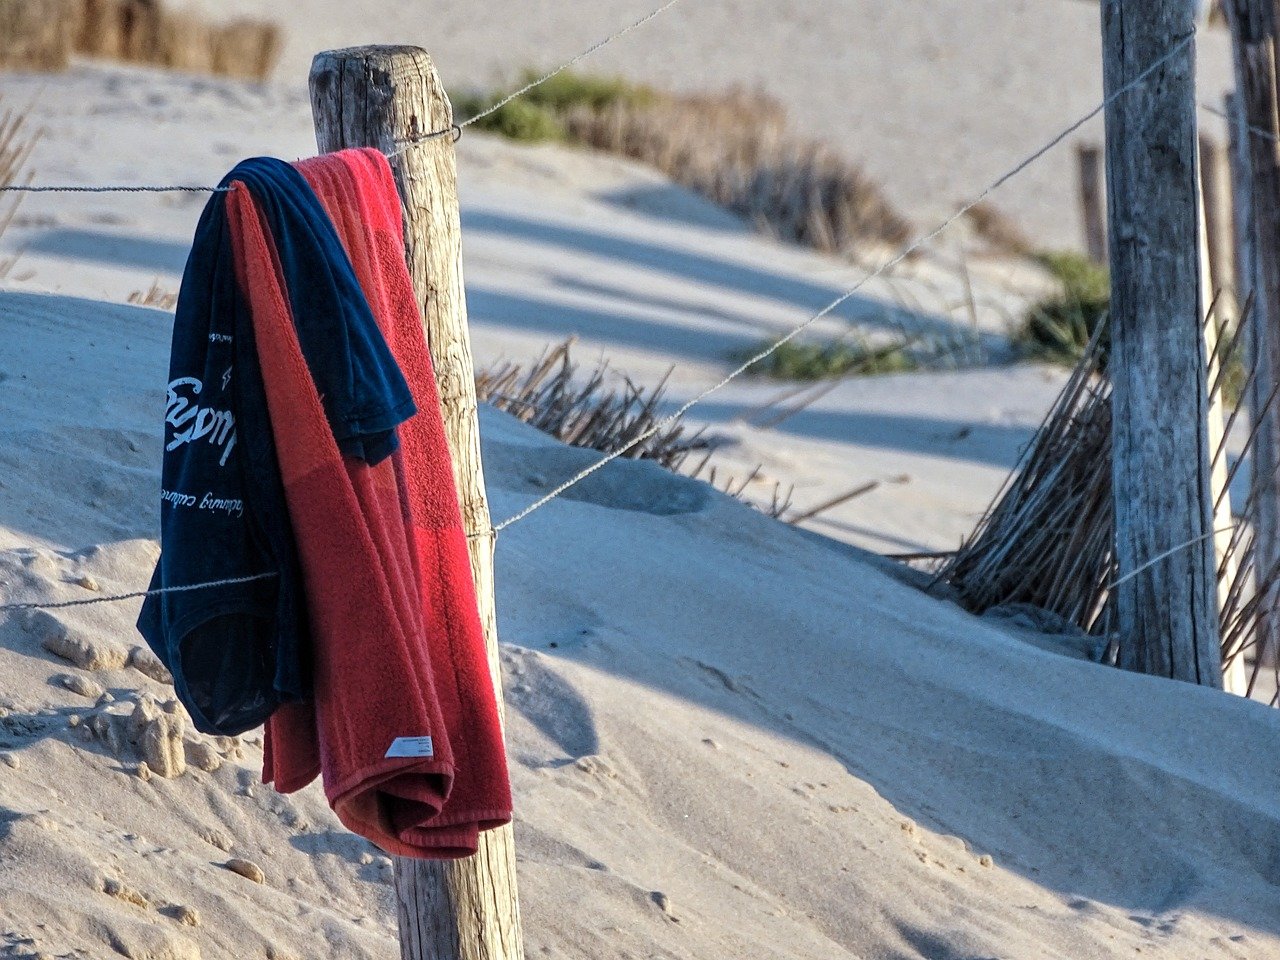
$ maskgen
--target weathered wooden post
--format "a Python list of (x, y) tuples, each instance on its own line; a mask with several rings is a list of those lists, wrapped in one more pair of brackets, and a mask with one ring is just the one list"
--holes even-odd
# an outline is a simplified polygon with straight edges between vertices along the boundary
[(1198, 229), (1197, 136), (1194, 88), (1194, 10), (1192, 0), (1154, 0), (1140, 5), (1124, 0), (1104, 0), (1102, 7), (1104, 86), (1109, 98), (1159, 62), (1148, 78), (1109, 102), (1106, 111), (1106, 162), (1111, 277), (1114, 480), (1120, 666), (1130, 669), (1221, 688), (1222, 680), (1207, 424), (1208, 405)]
[(1094, 144), (1081, 143), (1077, 145), (1077, 153), (1081, 214), (1087, 254), (1092, 261), (1099, 264), (1105, 264), (1107, 260), (1107, 233), (1103, 157), (1103, 149)]
[[(1214, 191), (1215, 187), (1221, 192), (1226, 185), (1207, 186), (1206, 165), (1200, 165), (1199, 234), (1201, 269), (1201, 303), (1215, 305), (1202, 320), (1207, 366), (1207, 382), (1210, 386), (1206, 416), (1206, 441), (1211, 454), (1210, 488), (1212, 497), (1218, 608), (1221, 614), (1227, 604), (1230, 585), (1235, 581), (1237, 565), (1232, 549), (1234, 520), (1229, 486), (1230, 474), (1226, 457), (1216, 455), (1224, 442), (1227, 404), (1222, 385), (1222, 365), (1226, 359), (1221, 352), (1221, 342), (1230, 342), (1230, 332), (1223, 329), (1234, 316), (1234, 309), (1223, 304), (1234, 303), (1230, 290), (1217, 286), (1224, 267), (1214, 267), (1213, 243), (1222, 240), (1223, 229), (1230, 238), (1230, 210), (1225, 211), (1225, 224), (1220, 218), (1216, 225), (1208, 210), (1212, 200), (1221, 199)], [(1237, 657), (1224, 672), (1223, 687), (1229, 692), (1243, 694), (1247, 692), (1247, 679), (1242, 658)], [(1199, 146), (1200, 161), (1212, 154), (1212, 145), (1208, 138), (1201, 136)], [(1224, 252), (1227, 260), (1232, 260), (1230, 246)], [(1225, 161), (1214, 175), (1225, 171)], [(1228, 188), (1224, 194), (1229, 205), (1230, 197)]]
[[(1265, 309), (1258, 300), (1258, 263), (1253, 225), (1253, 182), (1247, 130), (1244, 120), (1244, 110), (1237, 93), (1228, 93), (1222, 100), (1222, 111), (1228, 119), (1228, 156), (1231, 176), (1231, 247), (1234, 259), (1236, 323), (1245, 325), (1236, 338), (1237, 349), (1243, 349), (1245, 362), (1254, 369), (1247, 395), (1241, 399), (1256, 422), (1257, 412), (1270, 394), (1258, 398), (1263, 368), (1252, 364), (1258, 347), (1253, 343), (1256, 325), (1267, 323), (1260, 311)], [(1238, 655), (1222, 679), (1226, 690), (1248, 697), (1251, 678), (1245, 666), (1243, 655)], [(1256, 477), (1261, 448), (1263, 457), (1271, 458), (1274, 442), (1260, 431), (1254, 438), (1254, 447), (1251, 456), (1251, 477)], [(1258, 535), (1256, 517), (1251, 515), (1257, 508), (1257, 498), (1245, 499), (1242, 512), (1251, 513), (1244, 521), (1253, 521), (1253, 535)], [(1261, 580), (1257, 549), (1262, 543), (1256, 539), (1251, 567), (1256, 584)], [(1250, 305), (1248, 315), (1241, 313), (1246, 302)], [(1259, 622), (1266, 626), (1266, 618), (1260, 618)]]
[[(1259, 423), (1252, 453), (1253, 516), (1255, 538), (1255, 570), (1261, 579), (1280, 562), (1280, 436), (1280, 405), (1265, 406), (1280, 380), (1280, 258), (1280, 154), (1276, 64), (1276, 21), (1272, 0), (1227, 0), (1225, 6), (1233, 37), (1234, 58), (1241, 117), (1238, 135), (1247, 146), (1248, 191), (1251, 198), (1252, 251), (1255, 299), (1248, 330), (1251, 353), (1256, 360), (1255, 380), (1251, 393), (1251, 405)], [(1264, 599), (1256, 645), (1263, 663), (1273, 664), (1280, 653), (1280, 597), (1274, 591)]]
[[(1224, 95), (1224, 112), (1228, 118), (1228, 154), (1230, 166), (1233, 223), (1234, 267), (1237, 289), (1237, 306), (1243, 306), (1252, 294), (1256, 299), (1258, 266), (1255, 251), (1255, 233), (1253, 213), (1252, 168), (1250, 163), (1247, 124), (1240, 96), (1236, 92)], [(1250, 314), (1257, 317), (1258, 305), (1255, 301)]]
[[(309, 82), (319, 150), (372, 146), (389, 154), (405, 211), (407, 257), (439, 383), (445, 425), (453, 458), (492, 676), (501, 709), (502, 691), (497, 643), (493, 567), (494, 539), (483, 480), (473, 366), (462, 277), (460, 225), (454, 141), (449, 133), (403, 148), (417, 136), (452, 128), (452, 108), (432, 62), (425, 50), (408, 46), (376, 46), (321, 52), (313, 61)], [(523, 956), (512, 830), (508, 827), (481, 833), (478, 854), (461, 861), (396, 860), (396, 876), (402, 956), (406, 960), (520, 960)]]
[(1203, 199), (1204, 233), (1211, 300), (1216, 300), (1216, 320), (1218, 324), (1233, 323), (1237, 316), (1236, 302), (1238, 285), (1234, 267), (1233, 211), (1229, 162), (1225, 145), (1209, 136), (1201, 136), (1200, 141), (1200, 180)]

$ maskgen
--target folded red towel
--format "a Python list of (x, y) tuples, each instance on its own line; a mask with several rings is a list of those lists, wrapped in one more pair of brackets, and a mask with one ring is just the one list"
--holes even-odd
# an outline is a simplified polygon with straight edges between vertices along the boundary
[[(288, 718), (310, 714), (306, 737), (274, 737), (265, 773), (284, 791), (301, 788), (322, 770), (327, 797), (343, 823), (395, 853), (410, 852), (399, 834), (438, 815), (451, 786), (453, 765), (417, 611), (419, 587), (411, 532), (406, 524), (392, 458), (373, 466), (340, 453), (299, 344), (275, 248), (250, 191), (240, 187), (227, 195), (238, 279), (250, 302), (270, 417), (308, 598), (314, 657), (313, 704), (291, 706)], [(386, 756), (397, 737), (433, 737), (431, 755)]]
[[(282, 790), (296, 789), (314, 777), (318, 757), (325, 770), (326, 794), (345, 823), (395, 854), (446, 859), (474, 854), (479, 831), (510, 822), (511, 797), (500, 721), (475, 597), (470, 564), (433, 368), (405, 259), (399, 196), (386, 158), (374, 150), (348, 150), (297, 164), (331, 216), (382, 332), (411, 389), (419, 413), (400, 426), (400, 451), (389, 461), (390, 473), (379, 482), (395, 483), (394, 518), (390, 490), (380, 486), (376, 503), (361, 495), (361, 507), (379, 518), (384, 537), (405, 550), (379, 562), (390, 565), (402, 635), (418, 647), (420, 668), (431, 680), (442, 726), (419, 732), (389, 723), (383, 703), (400, 695), (394, 684), (383, 684), (378, 695), (353, 701), (341, 675), (332, 675), (339, 687), (327, 688), (319, 675), (314, 712), (299, 704), (277, 712), (267, 726), (268, 753), (263, 774)], [(452, 784), (442, 804), (411, 791), (401, 776), (388, 787), (375, 782), (382, 767), (367, 768), (353, 756), (368, 761), (375, 746), (387, 750), (387, 733), (431, 737), (436, 760), (452, 758)], [(365, 474), (379, 470), (348, 460), (346, 470), (358, 495)], [(337, 554), (332, 575), (351, 570), (351, 559)], [(337, 691), (339, 707), (324, 704), (329, 690)], [(420, 805), (388, 803), (388, 796), (414, 801)], [(400, 760), (411, 771), (420, 771), (412, 760)], [(422, 749), (421, 741), (399, 749)], [(364, 665), (376, 675), (378, 664)]]

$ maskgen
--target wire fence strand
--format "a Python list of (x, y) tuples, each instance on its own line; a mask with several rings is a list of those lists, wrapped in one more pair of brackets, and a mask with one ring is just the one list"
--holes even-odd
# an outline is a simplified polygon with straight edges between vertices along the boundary
[[(172, 593), (179, 593), (225, 586), (237, 585), (277, 577), (278, 573), (271, 571), (252, 575), (144, 590), (67, 601), (39, 602), (13, 602), (0, 604), (0, 612), (11, 612), (60, 609), (112, 602), (117, 602)], [(497, 531), (491, 528), (467, 535), (468, 539), (481, 539), (493, 537)]]
[(15, 611), (60, 609), (141, 598), (149, 596), (185, 592), (215, 587), (235, 585), (258, 581), (279, 576), (274, 572), (267, 572), (247, 576), (146, 590), (60, 602), (30, 602), (8, 603), (0, 605), (0, 611), (8, 612)]
[(0, 189), (0, 193), (30, 193), (34, 194), (47, 193), (222, 193), (231, 191), (232, 187), (220, 187), (173, 185), (114, 185), (92, 186), (62, 185), (2, 185)]
[[(1231, 124), (1235, 124), (1239, 121), (1223, 109), (1202, 101), (1199, 105), (1201, 109), (1226, 121)], [(1274, 142), (1280, 141), (1280, 137), (1275, 132), (1251, 125), (1245, 125), (1244, 129), (1257, 137)]]
[(1195, 35), (1193, 31), (1180, 40), (1167, 52), (1130, 81), (1114, 91), (1101, 102), (1004, 173), (935, 228), (907, 245), (901, 251), (783, 336), (748, 359), (720, 380), (696, 395), (634, 439), (573, 476), (514, 515), (495, 525), (494, 532), (500, 532), (529, 516), (610, 463), (628, 453), (680, 419), (698, 404), (726, 386), (756, 364), (770, 356), (801, 333), (834, 311), (869, 283), (883, 275), (956, 223), (971, 210), (1082, 127), (1117, 99), (1142, 84), (1149, 77), (1193, 42)]

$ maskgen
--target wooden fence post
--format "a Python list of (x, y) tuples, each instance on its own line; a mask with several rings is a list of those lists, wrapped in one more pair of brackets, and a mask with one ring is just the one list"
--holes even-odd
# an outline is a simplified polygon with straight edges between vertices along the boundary
[[(494, 539), (483, 480), (474, 375), (463, 284), (455, 151), (451, 134), (419, 143), (391, 159), (406, 216), (406, 253), (437, 375), (446, 431), (451, 448), (492, 676), (501, 710), (502, 692), (497, 640), (493, 569)], [(481, 833), (478, 854), (459, 862), (397, 859), (395, 872), (403, 960), (523, 960), (523, 949), (516, 883), (513, 835), (509, 827)], [(310, 74), (311, 97), (319, 150), (371, 146), (391, 155), (419, 134), (451, 129), (452, 108), (428, 53), (412, 46), (375, 46), (322, 52), (315, 57)]]
[(1207, 253), (1207, 266), (1210, 283), (1209, 293), (1211, 301), (1216, 298), (1217, 306), (1215, 320), (1220, 324), (1233, 324), (1238, 315), (1236, 304), (1238, 283), (1235, 273), (1234, 260), (1233, 210), (1229, 162), (1225, 145), (1209, 136), (1201, 136), (1200, 141), (1200, 177), (1203, 202), (1205, 245)]
[(1163, 58), (1167, 58), (1146, 80), (1110, 101), (1106, 111), (1106, 160), (1112, 302), (1113, 454), (1120, 665), (1130, 669), (1221, 688), (1222, 675), (1207, 425), (1207, 358), (1203, 336), (1198, 211), (1196, 103), (1194, 93), (1194, 10), (1189, 0), (1155, 0), (1139, 5), (1119, 0), (1104, 0), (1102, 7), (1104, 86), (1109, 98)]
[[(1250, 349), (1257, 365), (1250, 403), (1260, 423), (1252, 452), (1252, 519), (1256, 539), (1255, 572), (1264, 580), (1280, 558), (1280, 403), (1261, 409), (1280, 381), (1280, 278), (1280, 155), (1275, 41), (1276, 25), (1272, 0), (1227, 0), (1225, 7), (1232, 30), (1236, 76), (1242, 116), (1238, 135), (1247, 146), (1248, 187), (1252, 202), (1252, 256), (1254, 265), (1255, 301), (1248, 328)], [(1280, 597), (1274, 589), (1264, 600), (1256, 646), (1261, 662), (1274, 665), (1280, 655)]]
[[(1237, 307), (1244, 305), (1251, 295), (1257, 296), (1258, 282), (1258, 267), (1255, 251), (1255, 234), (1253, 208), (1252, 169), (1250, 161), (1247, 125), (1240, 96), (1236, 92), (1224, 95), (1224, 112), (1228, 118), (1228, 153), (1230, 165), (1233, 220), (1234, 266), (1237, 288)], [(1252, 316), (1258, 316), (1259, 305), (1255, 302), (1251, 311)], [(1248, 343), (1248, 334), (1242, 339)]]
[[(1211, 455), (1220, 449), (1225, 437), (1226, 403), (1220, 377), (1226, 357), (1220, 355), (1220, 338), (1228, 342), (1231, 335), (1227, 327), (1234, 324), (1232, 289), (1217, 286), (1223, 272), (1214, 273), (1213, 242), (1222, 240), (1224, 226), (1228, 242), (1230, 238), (1230, 208), (1225, 212), (1227, 221), (1214, 223), (1209, 211), (1211, 198), (1220, 200), (1222, 184), (1217, 184), (1219, 195), (1213, 194), (1213, 188), (1206, 186), (1206, 167), (1202, 162), (1199, 189), (1199, 241), (1201, 268), (1201, 303), (1216, 305), (1202, 320), (1207, 366), (1207, 383), (1211, 386), (1206, 414), (1206, 439)], [(1230, 472), (1226, 457), (1212, 459), (1210, 487), (1212, 497), (1217, 597), (1220, 616), (1227, 605), (1229, 589), (1236, 577), (1237, 563), (1232, 551), (1234, 521), (1229, 486)], [(1247, 692), (1247, 678), (1243, 658), (1237, 657), (1228, 668), (1224, 667), (1223, 688), (1229, 692), (1243, 694)], [(1199, 142), (1200, 160), (1212, 153), (1212, 142), (1202, 135)], [(1224, 254), (1229, 262), (1232, 256), (1229, 244)], [(1225, 161), (1213, 175), (1225, 171)], [(1229, 206), (1230, 198), (1228, 190), (1225, 195)]]
[(1077, 152), (1081, 214), (1087, 254), (1093, 262), (1104, 265), (1107, 261), (1107, 232), (1103, 159), (1103, 149), (1093, 144), (1082, 143), (1077, 145)]

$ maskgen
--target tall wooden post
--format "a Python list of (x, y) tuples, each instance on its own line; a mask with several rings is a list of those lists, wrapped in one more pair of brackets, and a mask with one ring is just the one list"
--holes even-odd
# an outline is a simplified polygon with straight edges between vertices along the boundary
[(1107, 246), (1103, 151), (1096, 144), (1082, 143), (1077, 146), (1077, 156), (1081, 213), (1087, 254), (1094, 263), (1103, 264), (1107, 262)]
[[(1222, 239), (1223, 222), (1214, 223), (1209, 208), (1215, 189), (1207, 184), (1208, 176), (1205, 160), (1213, 146), (1208, 137), (1201, 136), (1199, 142), (1200, 179), (1199, 186), (1199, 227), (1201, 304), (1216, 306), (1202, 321), (1207, 363), (1207, 382), (1210, 386), (1206, 416), (1206, 441), (1211, 454), (1210, 490), (1213, 506), (1216, 584), (1220, 626), (1230, 587), (1235, 579), (1237, 565), (1231, 549), (1233, 538), (1233, 516), (1229, 484), (1230, 475), (1226, 458), (1212, 455), (1221, 448), (1225, 435), (1226, 403), (1220, 377), (1224, 358), (1220, 354), (1220, 338), (1223, 334), (1223, 327), (1233, 315), (1231, 308), (1225, 305), (1230, 292), (1217, 286), (1223, 267), (1214, 265), (1213, 243)], [(1236, 658), (1229, 669), (1224, 669), (1223, 688), (1229, 692), (1244, 693), (1248, 687), (1242, 659)], [(1226, 229), (1230, 233), (1230, 211), (1227, 211)], [(1232, 254), (1229, 248), (1226, 253), (1229, 260)]]
[[(322, 52), (315, 57), (309, 79), (318, 146), (322, 152), (369, 145), (389, 154), (406, 216), (406, 253), (438, 379), (445, 426), (452, 454), (492, 676), (501, 709), (502, 692), (497, 641), (493, 567), (494, 540), (483, 479), (476, 396), (463, 283), (455, 150), (452, 135), (438, 136), (401, 151), (407, 141), (426, 133), (449, 130), (453, 122), (452, 108), (429, 55), (419, 47), (375, 46)], [(482, 832), (478, 854), (461, 861), (397, 860), (395, 873), (403, 960), (523, 960), (512, 828)]]
[[(1258, 267), (1255, 251), (1255, 234), (1253, 210), (1252, 168), (1250, 161), (1247, 122), (1239, 93), (1229, 93), (1224, 96), (1224, 113), (1228, 118), (1228, 153), (1230, 168), (1233, 220), (1234, 270), (1237, 288), (1237, 305), (1242, 306), (1252, 296), (1257, 297)], [(1257, 316), (1258, 306), (1255, 300), (1250, 316)]]
[[(1255, 268), (1255, 305), (1249, 320), (1249, 344), (1257, 367), (1250, 400), (1259, 422), (1252, 453), (1253, 517), (1255, 538), (1255, 569), (1263, 578), (1280, 559), (1280, 404), (1262, 409), (1280, 381), (1280, 294), (1280, 155), (1276, 60), (1276, 18), (1272, 0), (1228, 0), (1225, 6), (1232, 32), (1236, 78), (1242, 116), (1239, 135), (1247, 145), (1248, 187), (1252, 201), (1252, 255)], [(1257, 642), (1261, 660), (1274, 664), (1280, 651), (1280, 594), (1274, 590), (1264, 599)]]
[[(1215, 456), (1224, 442), (1227, 404), (1220, 378), (1224, 358), (1220, 352), (1220, 339), (1232, 335), (1225, 328), (1234, 319), (1234, 280), (1226, 272), (1221, 259), (1231, 262), (1234, 256), (1230, 247), (1231, 221), (1229, 186), (1220, 182), (1210, 185), (1210, 180), (1225, 172), (1225, 158), (1221, 158), (1220, 167), (1212, 170), (1214, 145), (1207, 137), (1201, 136), (1199, 145), (1200, 173), (1200, 244), (1202, 304), (1216, 304), (1211, 314), (1202, 319), (1207, 360), (1207, 383), (1211, 386), (1206, 419), (1206, 437), (1211, 455), (1210, 489), (1212, 498), (1219, 625), (1238, 569), (1232, 549), (1234, 519), (1229, 485), (1230, 473), (1226, 458)], [(1242, 658), (1237, 657), (1228, 668), (1224, 666), (1223, 687), (1227, 692), (1243, 694), (1247, 692), (1247, 677)], [(1227, 211), (1220, 210), (1217, 223), (1209, 210), (1212, 203), (1221, 201), (1224, 196), (1228, 205)], [(1228, 247), (1214, 255), (1214, 244), (1225, 239)]]
[(1211, 300), (1216, 298), (1217, 306), (1215, 320), (1220, 324), (1233, 323), (1237, 316), (1236, 304), (1238, 283), (1235, 275), (1234, 252), (1233, 213), (1230, 172), (1227, 147), (1223, 143), (1203, 135), (1200, 139), (1200, 164), (1204, 219), (1204, 232)]
[(1222, 685), (1207, 423), (1208, 404), (1198, 228), (1197, 139), (1194, 73), (1194, 8), (1191, 0), (1150, 0), (1142, 5), (1120, 0), (1102, 0), (1104, 86), (1109, 98), (1159, 61), (1165, 61), (1142, 82), (1110, 102), (1106, 111), (1106, 152), (1112, 303), (1113, 452), (1120, 663), (1125, 668), (1216, 687)]

